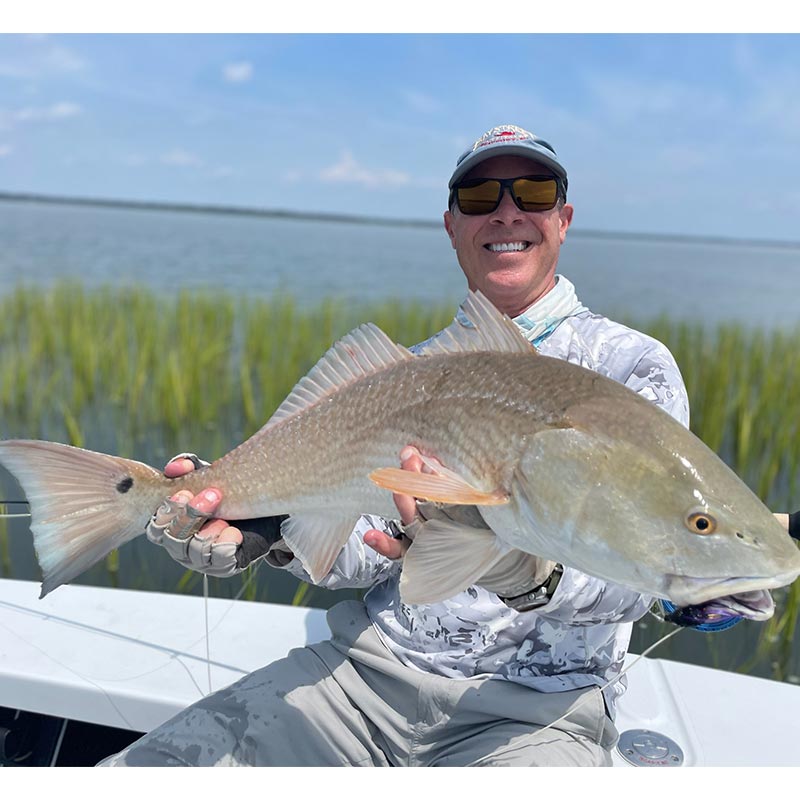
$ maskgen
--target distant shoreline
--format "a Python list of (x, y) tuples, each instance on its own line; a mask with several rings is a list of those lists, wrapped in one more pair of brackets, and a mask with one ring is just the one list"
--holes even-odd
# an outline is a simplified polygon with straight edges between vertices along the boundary
[[(257, 217), (298, 221), (317, 221), (350, 224), (440, 229), (443, 224), (439, 221), (416, 219), (398, 219), (357, 215), (297, 211), (236, 206), (92, 198), (0, 191), (0, 202), (9, 202), (106, 208), (142, 211), (151, 211)], [(622, 239), (632, 241), (755, 246), (788, 249), (800, 249), (800, 241), (676, 234), (643, 233), (572, 228), (570, 232), (570, 237), (608, 239)]]

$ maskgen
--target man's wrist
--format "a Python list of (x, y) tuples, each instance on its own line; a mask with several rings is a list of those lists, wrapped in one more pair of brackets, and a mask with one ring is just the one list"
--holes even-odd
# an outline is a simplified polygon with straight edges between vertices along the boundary
[(237, 548), (236, 555), (237, 565), (241, 570), (254, 561), (268, 554), (278, 541), (282, 541), (280, 531), (282, 522), (287, 519), (287, 515), (279, 515), (277, 516), (242, 520), (235, 523), (242, 533), (243, 539), (241, 545)]
[(507, 606), (518, 612), (530, 611), (543, 606), (550, 602), (563, 574), (563, 568), (561, 564), (556, 564), (547, 579), (542, 583), (520, 594), (508, 597), (497, 596)]

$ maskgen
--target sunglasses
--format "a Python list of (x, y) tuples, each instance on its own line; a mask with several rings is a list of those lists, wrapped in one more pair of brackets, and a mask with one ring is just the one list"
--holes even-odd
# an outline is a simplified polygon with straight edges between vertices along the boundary
[(479, 215), (494, 212), (500, 204), (504, 191), (509, 188), (513, 200), (519, 209), (526, 212), (543, 211), (554, 208), (562, 192), (560, 180), (556, 177), (544, 175), (534, 175), (525, 177), (502, 179), (478, 179), (466, 180), (454, 186), (451, 192), (450, 203), (455, 200), (460, 211), (466, 215)]

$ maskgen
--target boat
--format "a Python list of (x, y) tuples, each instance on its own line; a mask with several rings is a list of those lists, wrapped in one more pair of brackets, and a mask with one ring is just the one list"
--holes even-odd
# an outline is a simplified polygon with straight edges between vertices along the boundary
[[(200, 698), (285, 655), (291, 648), (326, 639), (329, 634), (324, 610), (256, 602), (66, 584), (40, 601), (38, 582), (0, 579), (0, 764), (7, 766), (88, 766), (119, 750)], [(616, 767), (800, 766), (797, 734), (800, 717), (800, 686), (662, 659), (629, 655), (628, 690), (619, 702), (616, 724), (621, 735), (612, 755)]]

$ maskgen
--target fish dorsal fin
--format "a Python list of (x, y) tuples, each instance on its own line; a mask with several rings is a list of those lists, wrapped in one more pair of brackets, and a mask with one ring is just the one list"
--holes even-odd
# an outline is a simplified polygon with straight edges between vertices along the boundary
[(370, 323), (356, 328), (334, 344), (309, 372), (298, 383), (272, 416), (265, 427), (269, 427), (296, 415), (346, 386), (368, 375), (374, 374), (402, 361), (415, 358), (406, 348), (396, 344), (378, 327)]
[(509, 317), (501, 312), (479, 291), (470, 291), (468, 297), (462, 304), (454, 321), (425, 347), (423, 354), (428, 355), (443, 353), (474, 352), (505, 352), (535, 354), (535, 350), (516, 325)]

